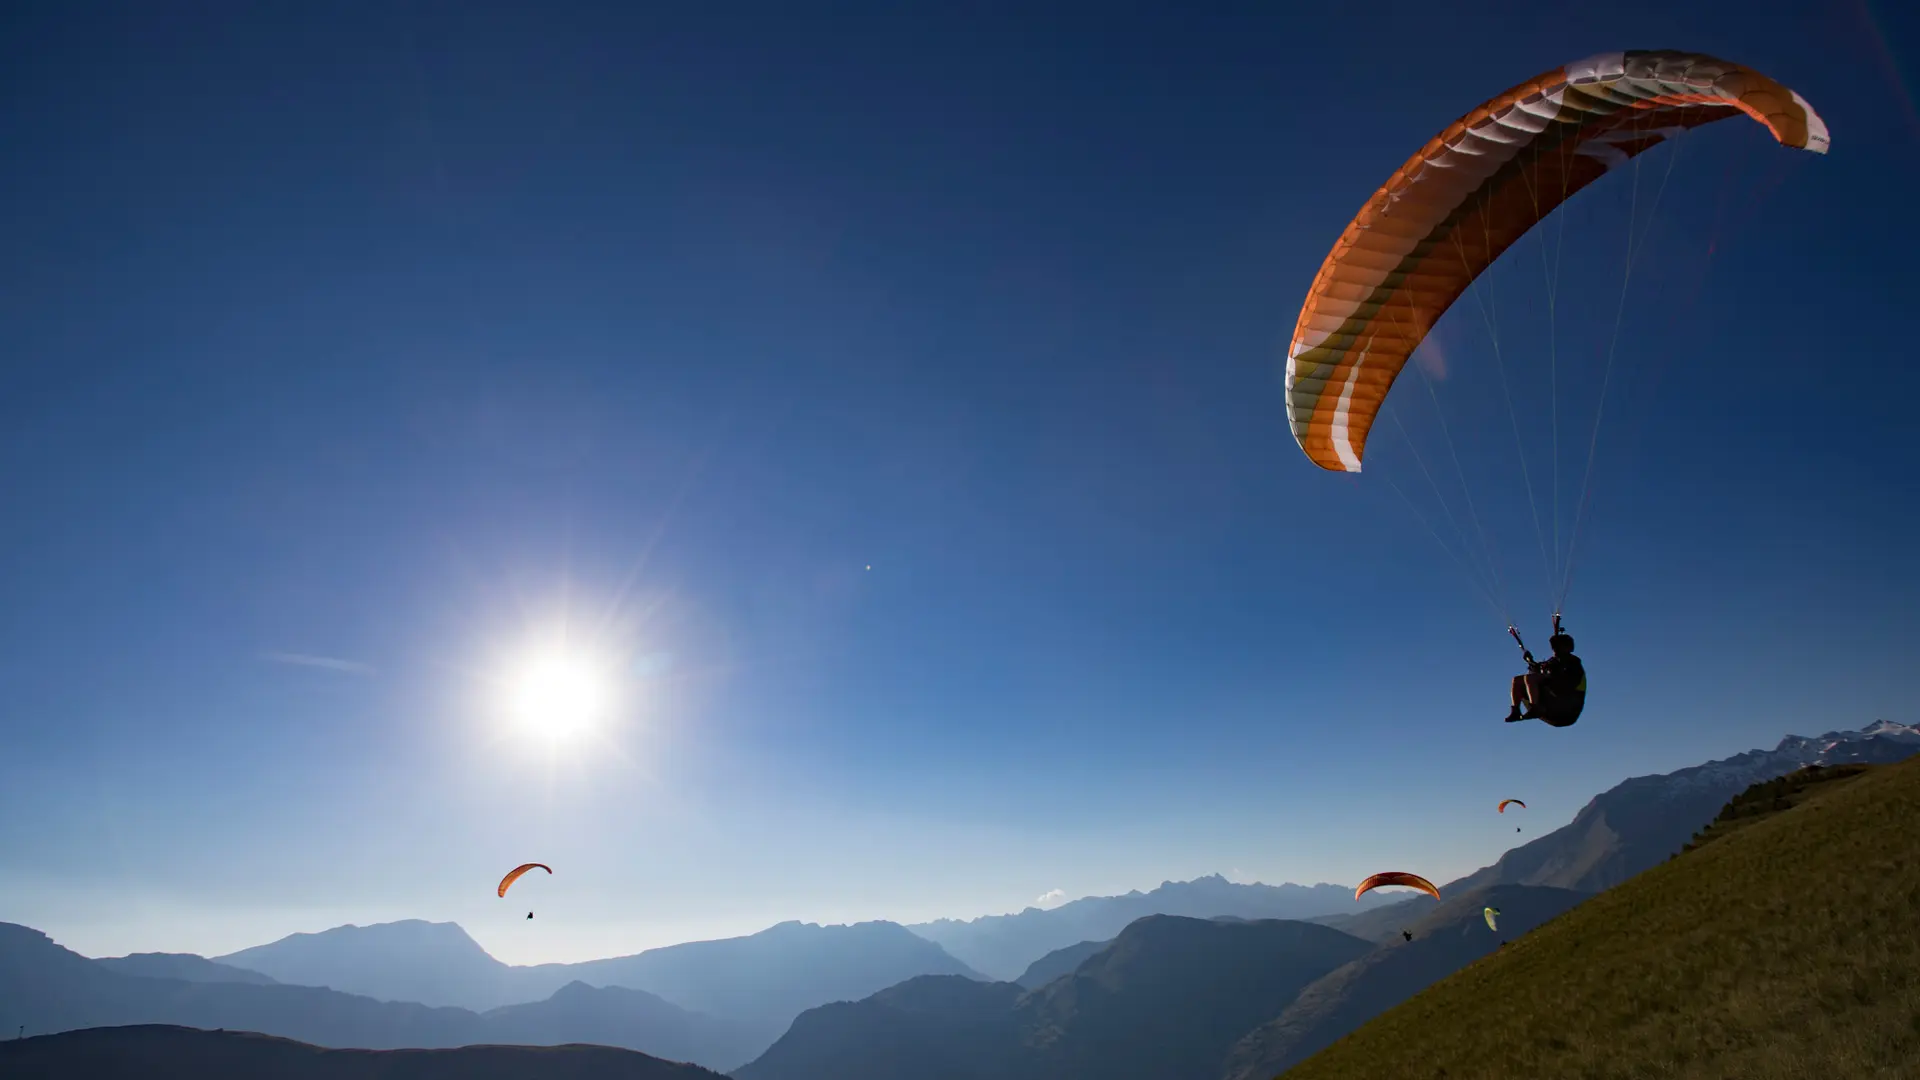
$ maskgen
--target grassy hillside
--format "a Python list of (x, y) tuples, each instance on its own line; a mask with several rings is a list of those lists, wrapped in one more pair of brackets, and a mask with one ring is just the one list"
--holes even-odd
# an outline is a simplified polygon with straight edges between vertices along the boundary
[(1836, 783), (1852, 779), (1872, 770), (1873, 766), (1861, 764), (1845, 764), (1837, 767), (1810, 766), (1767, 782), (1756, 784), (1728, 802), (1714, 819), (1684, 846), (1683, 851), (1690, 851), (1799, 804), (1812, 796), (1825, 793)]
[(1742, 804), (1692, 849), (1596, 897), (1389, 1011), (1285, 1074), (1287, 1080), (1373, 1080), (1384, 1075), (1445, 1079), (1547, 1077), (1586, 1080), (1675, 1077), (1703, 1080), (1804, 1080), (1809, 1077), (1910, 1077), (1920, 1056), (1920, 865), (1911, 829), (1920, 816), (1920, 759), (1792, 785)]
[[(1587, 897), (1585, 893), (1536, 886), (1498, 885), (1450, 896), (1427, 916), (1412, 924), (1413, 940), (1403, 941), (1399, 936), (1316, 980), (1272, 1019), (1244, 1035), (1228, 1054), (1223, 1080), (1267, 1080), (1441, 980), (1569, 910)], [(1498, 932), (1488, 927), (1483, 911), (1489, 905), (1501, 909)]]

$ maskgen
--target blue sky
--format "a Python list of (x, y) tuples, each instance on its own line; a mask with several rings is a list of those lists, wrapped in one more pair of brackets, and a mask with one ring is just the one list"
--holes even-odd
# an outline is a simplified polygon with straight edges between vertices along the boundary
[[(0, 274), (0, 522), (0, 913), (85, 952), (223, 951), (349, 921), (456, 919), (503, 960), (574, 960), (802, 920), (968, 916), (1224, 871), (1239, 880), (1348, 882), (1389, 867), (1445, 879), (1492, 861), (1514, 838), (1492, 803), (1522, 796), (1537, 832), (1620, 779), (1882, 717), (1910, 723), (1913, 492), (1912, 215), (1899, 191), (1920, 164), (1913, 17), (1851, 3), (1678, 14), (1665, 4), (1436, 11), (1428, 4), (1324, 4), (1314, 14), (1112, 6), (1105, 14), (732, 5), (698, 14), (632, 5), (11, 5), (0, 19)], [(1583, 193), (1569, 217), (1551, 340), (1539, 250), (1523, 241), (1486, 279), (1516, 411), (1507, 413), (1486, 327), (1463, 300), (1434, 333), (1432, 386), (1403, 381), (1392, 400), (1438, 479), (1381, 438), (1358, 479), (1312, 468), (1281, 414), (1282, 347), (1315, 268), (1359, 204), (1414, 148), (1474, 103), (1554, 65), (1617, 48), (1694, 48), (1755, 66), (1801, 91), (1833, 129), (1828, 158), (1786, 151), (1745, 120), (1708, 127)], [(1562, 529), (1570, 529), (1609, 344), (1616, 356), (1566, 614), (1594, 677), (1588, 717), (1568, 731), (1498, 723), (1515, 658), (1502, 619), (1425, 529), (1449, 530), (1431, 499), (1457, 474), (1483, 523), (1515, 613), (1542, 643), (1553, 559), (1537, 545), (1516, 440), (1548, 504), (1552, 407), (1562, 409)], [(621, 711), (593, 740), (560, 746), (499, 737), (499, 678), (557, 629), (619, 663)], [(490, 884), (524, 858), (558, 870), (502, 904)], [(1615, 342), (1626, 225), (1647, 228)]]

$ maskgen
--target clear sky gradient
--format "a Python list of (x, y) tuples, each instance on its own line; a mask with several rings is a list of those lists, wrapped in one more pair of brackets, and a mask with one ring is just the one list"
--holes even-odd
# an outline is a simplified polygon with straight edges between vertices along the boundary
[[(1404, 868), (1443, 880), (1491, 861), (1516, 839), (1494, 801), (1521, 796), (1534, 835), (1621, 779), (1881, 717), (1913, 722), (1916, 216), (1907, 181), (1920, 170), (1915, 18), (1892, 5), (1434, 4), (987, 6), (500, 4), (7, 4), (0, 26), (0, 913), (85, 952), (224, 951), (350, 921), (455, 920), (506, 961), (574, 960), (801, 920), (961, 918), (1207, 874), (1309, 884)], [(1320, 472), (1297, 450), (1281, 412), (1283, 347), (1315, 268), (1370, 191), (1444, 124), (1501, 89), (1570, 60), (1620, 48), (1692, 48), (1751, 65), (1801, 91), (1832, 127), (1831, 156), (1785, 150), (1745, 119), (1705, 128), (1594, 185), (1543, 245), (1525, 240), (1448, 316), (1399, 388), (1359, 478)], [(498, 679), (540, 641), (558, 633), (620, 662), (619, 722), (559, 749), (501, 733)], [(1516, 662), (1505, 611), (1542, 647), (1559, 565), (1572, 561), (1567, 617), (1593, 676), (1591, 707), (1575, 729), (1500, 724)], [(1597, 405), (1604, 402), (1587, 518), (1571, 541)], [(527, 858), (555, 866), (497, 901), (497, 876)], [(1456, 558), (1499, 576), (1491, 604)], [(1627, 227), (1645, 242), (1625, 277)]]

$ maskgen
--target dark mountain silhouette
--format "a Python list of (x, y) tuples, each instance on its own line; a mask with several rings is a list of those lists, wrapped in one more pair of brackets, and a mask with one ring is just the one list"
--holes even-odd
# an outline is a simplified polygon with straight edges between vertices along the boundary
[(169, 978), (192, 982), (226, 982), (262, 985), (273, 984), (276, 980), (262, 973), (215, 962), (193, 954), (155, 953), (137, 953), (121, 957), (95, 959), (94, 963), (122, 974), (160, 978)]
[(504, 1043), (547, 1045), (578, 1043), (614, 1046), (631, 1045), (635, 1032), (646, 1031), (645, 1052), (666, 1060), (700, 1062), (726, 1072), (747, 1062), (766, 1048), (780, 1034), (684, 1010), (652, 994), (622, 987), (597, 988), (577, 981), (563, 987), (547, 1000), (501, 1007), (484, 1014), (488, 1039)]
[(1050, 909), (1028, 908), (1016, 914), (986, 916), (969, 920), (943, 919), (906, 928), (940, 945), (952, 956), (996, 979), (1017, 979), (1029, 965), (1050, 952), (1087, 940), (1110, 940), (1137, 919), (1156, 913), (1206, 919), (1227, 914), (1252, 919), (1307, 919), (1334, 914), (1361, 912), (1393, 901), (1391, 897), (1370, 894), (1356, 902), (1348, 885), (1236, 884), (1216, 874), (1186, 882), (1165, 882), (1150, 892), (1133, 891), (1121, 896), (1087, 897)]
[(771, 1041), (767, 1034), (686, 1011), (638, 990), (596, 991), (583, 987), (556, 994), (553, 1000), (485, 1015), (457, 1008), (382, 1001), (323, 988), (290, 985), (206, 982), (128, 975), (64, 949), (35, 929), (0, 923), (0, 1013), (6, 1023), (39, 1033), (134, 1024), (167, 1024), (261, 1032), (333, 1047), (368, 1048), (451, 1047), (511, 1040), (548, 1045), (588, 1038), (661, 1056), (671, 1053), (725, 1068), (749, 1060)]
[[(1773, 751), (1755, 750), (1666, 774), (1631, 778), (1590, 800), (1568, 825), (1505, 853), (1496, 863), (1441, 887), (1442, 895), (1498, 884), (1540, 885), (1595, 894), (1670, 858), (1730, 800), (1753, 784), (1777, 778), (1812, 764), (1895, 763), (1920, 752), (1920, 729), (1882, 721), (1858, 731), (1830, 732), (1817, 737), (1787, 736)], [(1370, 940), (1385, 941), (1397, 936), (1400, 927), (1432, 910), (1435, 901), (1423, 896), (1362, 913), (1312, 919)]]
[(919, 975), (957, 975), (985, 981), (980, 974), (895, 922), (867, 922), (846, 926), (820, 926), (813, 923), (785, 922), (745, 937), (693, 942), (605, 960), (532, 968), (536, 973), (559, 967), (571, 977), (593, 986), (628, 986), (646, 989), (682, 1007), (749, 1024), (775, 1038), (804, 1011), (834, 1001), (854, 1001)]
[(1021, 1051), (1017, 1005), (1024, 992), (1016, 984), (979, 982), (955, 976), (921, 976), (856, 1002), (837, 1002), (801, 1013), (784, 1036), (755, 1062), (733, 1072), (737, 1080), (887, 1080), (909, 1077), (920, 1080), (1020, 1080)]
[(1215, 1080), (1235, 1039), (1282, 1009), (1308, 983), (1371, 949), (1371, 944), (1328, 928), (1298, 921), (1218, 921), (1152, 915), (1127, 926), (1113, 942), (1084, 960), (1074, 972), (1030, 993), (1011, 983), (967, 985), (957, 980), (919, 979), (860, 1001), (829, 1006), (803, 1014), (765, 1055), (735, 1073), (739, 1080), (892, 1080), (905, 1076), (978, 1080)]
[(1058, 978), (1071, 973), (1085, 960), (1111, 944), (1110, 940), (1097, 941), (1086, 941), (1051, 952), (1037, 960), (1016, 980), (1017, 984), (1029, 990), (1036, 989)]
[[(1456, 893), (1407, 928), (1415, 935), (1410, 942), (1398, 937), (1315, 981), (1274, 1018), (1240, 1039), (1228, 1058), (1226, 1080), (1268, 1080), (1418, 992), (1578, 904), (1589, 894), (1545, 887), (1502, 885)], [(1498, 933), (1489, 928), (1482, 914), (1487, 906), (1499, 908)]]
[(837, 927), (791, 921), (745, 937), (680, 944), (632, 955), (578, 963), (514, 967), (495, 961), (456, 924), (415, 921), (298, 934), (219, 958), (220, 962), (259, 971), (285, 984), (325, 986), (386, 1001), (413, 1001), (436, 1005), (458, 1003), (477, 1010), (546, 999), (570, 982), (644, 990), (683, 1008), (735, 1022), (770, 1044), (801, 1011), (834, 1001), (859, 999), (920, 974), (950, 974), (985, 979), (934, 944), (893, 923), (877, 921)]
[(479, 1010), (546, 997), (568, 980), (562, 979), (546, 987), (529, 981), (524, 992), (515, 987), (516, 970), (487, 954), (458, 924), (406, 920), (366, 926), (347, 925), (316, 933), (295, 933), (272, 943), (213, 958), (215, 962), (265, 974), (284, 984), (323, 987), (386, 1001), (402, 1001)]
[(471, 1046), (455, 1049), (373, 1051), (330, 1049), (257, 1033), (209, 1031), (177, 1026), (142, 1025), (90, 1029), (0, 1042), (0, 1074), (12, 1080), (152, 1080), (157, 1077), (191, 1077), (195, 1080), (368, 1080), (482, 1080), (716, 1080), (721, 1075), (695, 1065), (667, 1062), (636, 1052), (600, 1046)]
[(1030, 994), (1023, 1009), (1026, 1046), (1037, 1058), (1039, 1076), (1113, 1080), (1215, 1080), (1229, 1050), (1247, 1030), (1282, 1011), (1313, 980), (1371, 950), (1371, 944), (1315, 924), (1295, 921), (1225, 922), (1152, 915), (1127, 926), (1111, 944), (1085, 961), (1071, 974)]

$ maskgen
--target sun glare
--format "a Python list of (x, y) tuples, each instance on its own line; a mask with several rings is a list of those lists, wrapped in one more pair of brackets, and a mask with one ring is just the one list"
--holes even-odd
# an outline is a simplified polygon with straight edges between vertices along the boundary
[(593, 662), (584, 656), (550, 653), (534, 657), (517, 672), (509, 685), (509, 708), (513, 719), (522, 731), (555, 742), (567, 741), (600, 728), (605, 723), (612, 703), (609, 679)]

